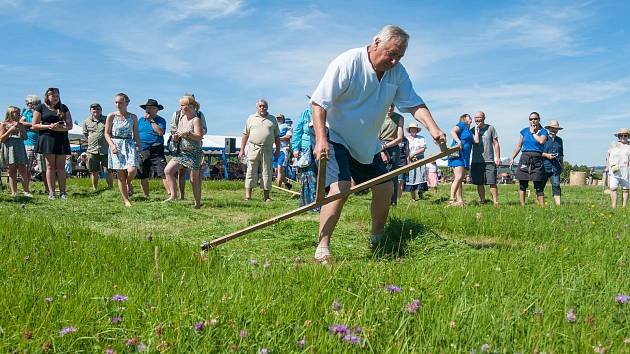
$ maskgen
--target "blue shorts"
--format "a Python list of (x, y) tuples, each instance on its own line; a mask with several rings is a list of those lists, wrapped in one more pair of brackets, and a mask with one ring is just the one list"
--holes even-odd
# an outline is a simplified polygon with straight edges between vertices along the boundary
[(287, 153), (285, 149), (281, 149), (277, 158), (274, 155), (272, 166), (273, 164), (273, 168), (276, 168), (280, 166), (282, 167), (286, 167), (287, 165), (288, 160), (286, 155)]
[[(330, 147), (330, 152), (328, 158), (326, 174), (326, 186), (339, 181), (349, 181), (354, 180), (355, 184), (359, 184), (371, 179), (378, 177), (388, 172), (385, 165), (380, 156), (380, 153), (374, 156), (372, 163), (368, 164), (363, 164), (354, 159), (350, 154), (346, 147), (337, 143), (329, 141)], [(390, 179), (381, 183), (391, 183)]]

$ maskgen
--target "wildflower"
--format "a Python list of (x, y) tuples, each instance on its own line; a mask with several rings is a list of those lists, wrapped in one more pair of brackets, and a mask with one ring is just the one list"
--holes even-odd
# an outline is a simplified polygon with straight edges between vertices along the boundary
[(129, 347), (136, 346), (139, 342), (139, 338), (137, 337), (132, 337), (134, 338), (129, 339), (126, 344)]
[(543, 314), (543, 310), (539, 308), (535, 308), (533, 312), (534, 316), (539, 317), (541, 317)]
[(450, 328), (454, 329), (456, 326), (456, 321), (452, 320), (451, 319), (448, 324)]
[(49, 340), (48, 340), (44, 342), (42, 346), (42, 350), (43, 352), (47, 352), (51, 349), (52, 345), (52, 342)]
[(240, 330), (239, 335), (241, 338), (245, 338), (248, 334), (249, 333), (245, 330)]
[(107, 354), (118, 354), (110, 347), (106, 349), (104, 353)]
[(194, 329), (196, 333), (197, 331), (197, 333), (201, 331), (202, 331), (202, 330), (204, 326), (203, 322), (199, 322), (195, 324)]
[(627, 304), (630, 299), (630, 298), (628, 295), (624, 294), (620, 294), (615, 297), (615, 301), (620, 304), (623, 305)]
[(593, 348), (594, 352), (600, 354), (604, 354), (608, 352), (607, 348), (600, 346), (602, 345), (598, 343), (597, 345), (593, 346)]
[(303, 349), (305, 345), (305, 339), (301, 339), (299, 340), (298, 340), (296, 344), (297, 344), (297, 346), (301, 349)]
[(574, 309), (570, 308), (567, 312), (565, 319), (570, 323), (575, 323), (577, 319), (575, 314)]
[(23, 338), (26, 339), (31, 339), (32, 337), (32, 332), (31, 332), (27, 330), (26, 329), (23, 333)]
[(267, 348), (262, 348), (259, 350), (259, 354), (268, 354), (268, 352), (269, 352)]
[(346, 326), (342, 324), (335, 324), (329, 327), (329, 334), (334, 335), (343, 335), (348, 334), (351, 332), (350, 331), (347, 326)]
[(359, 337), (354, 335), (347, 334), (341, 339), (344, 341), (354, 344), (361, 344), (362, 342), (362, 338)]
[(206, 325), (213, 326), (214, 326), (218, 323), (218, 319), (214, 318), (206, 321)]
[(139, 343), (136, 348), (138, 352), (142, 352), (146, 351), (146, 345), (143, 343)]
[(490, 349), (490, 345), (487, 343), (485, 343), (481, 346), (480, 351), (480, 352), (484, 353), (488, 353)]
[(67, 334), (77, 332), (77, 328), (70, 326), (72, 327), (67, 327), (60, 330), (59, 332), (60, 336), (65, 336)]
[(255, 259), (251, 259), (250, 262), (251, 265), (257, 267), (259, 265), (257, 260)]
[(624, 339), (624, 344), (629, 345), (630, 345), (630, 337)]
[(267, 260), (266, 259), (263, 265), (263, 267), (266, 268), (264, 269), (269, 268), (270, 264), (271, 263)]
[(412, 302), (406, 305), (407, 312), (411, 313), (412, 314), (416, 314), (421, 307), (421, 304), (419, 299), (414, 299)]
[(164, 332), (163, 327), (160, 325), (159, 325), (155, 327), (154, 331), (155, 335), (160, 337), (163, 336)]
[(29, 261), (30, 259), (30, 255), (29, 257), (28, 255), (24, 257), (24, 261)]
[(294, 260), (294, 266), (297, 267), (299, 266), (302, 261), (300, 257), (296, 257)]
[(362, 327), (358, 326), (354, 328), (353, 331), (356, 334), (361, 334), (363, 331)]
[(338, 300), (334, 300), (332, 304), (331, 303), (331, 307), (333, 311), (337, 311), (341, 310), (342, 306), (339, 302), (336, 301)]
[(128, 300), (128, 297), (124, 295), (116, 295), (112, 296), (111, 300), (118, 302), (123, 302)]
[(117, 324), (122, 320), (121, 317), (115, 316), (111, 318), (111, 323), (113, 324)]
[(389, 286), (385, 287), (385, 291), (387, 291), (391, 293), (397, 293), (402, 291), (403, 290), (399, 287), (394, 285), (387, 285)]
[(44, 300), (45, 304), (49, 305), (50, 304), (52, 303), (53, 299), (52, 297), (46, 297)]

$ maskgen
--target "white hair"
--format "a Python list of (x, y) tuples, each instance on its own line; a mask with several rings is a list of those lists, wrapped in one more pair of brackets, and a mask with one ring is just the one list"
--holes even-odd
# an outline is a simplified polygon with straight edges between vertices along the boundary
[(40, 99), (37, 95), (32, 94), (25, 96), (25, 102), (28, 103), (32, 103), (33, 105), (37, 105), (41, 104), (41, 100)]
[(401, 28), (397, 26), (391, 25), (387, 25), (382, 28), (378, 34), (374, 38), (374, 40), (379, 39), (381, 43), (385, 43), (391, 40), (396, 40), (400, 42), (406, 48), (408, 43), (409, 38), (409, 34)]

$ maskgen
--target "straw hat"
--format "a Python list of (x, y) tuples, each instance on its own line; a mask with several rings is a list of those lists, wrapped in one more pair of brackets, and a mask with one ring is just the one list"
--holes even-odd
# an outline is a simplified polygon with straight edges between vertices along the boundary
[(619, 132), (614, 134), (616, 137), (620, 137), (618, 136), (623, 134), (626, 135), (630, 135), (630, 129), (626, 128), (621, 128)]
[(551, 128), (555, 128), (559, 130), (561, 130), (564, 128), (560, 127), (558, 120), (551, 120), (549, 124), (550, 125), (545, 126), (545, 129)]
[(418, 129), (418, 133), (421, 129), (417, 124), (418, 123), (412, 122), (406, 129), (409, 134), (409, 132), (410, 128), (414, 128)]

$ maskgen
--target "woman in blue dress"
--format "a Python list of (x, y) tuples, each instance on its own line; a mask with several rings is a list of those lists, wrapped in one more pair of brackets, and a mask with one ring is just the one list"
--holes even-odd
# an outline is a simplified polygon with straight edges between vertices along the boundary
[(453, 168), (454, 172), (454, 179), (451, 186), (450, 195), (449, 206), (463, 206), (463, 202), (462, 191), (463, 183), (466, 177), (467, 171), (470, 167), (470, 159), (471, 149), (473, 141), (473, 137), (470, 130), (470, 125), (472, 122), (472, 117), (468, 114), (464, 114), (459, 117), (459, 122), (452, 128), (450, 133), (453, 139), (451, 145), (460, 147), (460, 151), (454, 155), (449, 157), (448, 162), (448, 166)]
[(130, 101), (129, 97), (125, 93), (120, 93), (115, 96), (115, 103), (118, 110), (107, 115), (104, 135), (109, 145), (108, 160), (108, 169), (117, 171), (117, 176), (119, 184), (119, 189), (126, 207), (132, 206), (129, 200), (129, 195), (132, 189), (132, 182), (140, 165), (140, 150), (141, 143), (137, 128), (138, 124), (137, 116), (127, 111), (127, 108)]

